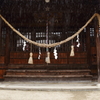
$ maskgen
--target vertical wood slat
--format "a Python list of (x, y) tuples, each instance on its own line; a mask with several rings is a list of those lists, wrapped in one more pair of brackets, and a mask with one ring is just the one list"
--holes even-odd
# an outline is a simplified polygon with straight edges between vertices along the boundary
[[(97, 33), (98, 27), (97, 28), (98, 24), (98, 19), (97, 18), (93, 19), (95, 20), (94, 25), (94, 35), (95, 45), (96, 46), (92, 47), (91, 52), (93, 56), (92, 59), (92, 63), (96, 64), (97, 67), (97, 45), (96, 41), (97, 37)], [(96, 69), (97, 71), (97, 68)]]
[(17, 40), (16, 42), (17, 36), (17, 34), (16, 33), (12, 33), (14, 34), (13, 42), (14, 40), (13, 45), (13, 49), (14, 47), (13, 51), (17, 51), (16, 46)]
[(97, 60), (98, 72), (98, 83), (100, 83), (100, 29), (99, 31), (100, 27), (99, 29), (100, 25), (98, 28), (97, 26), (97, 35), (96, 39), (97, 51)]
[(87, 26), (87, 32), (86, 36), (87, 48), (87, 63), (89, 66), (90, 68), (91, 64), (91, 54), (90, 50), (91, 52), (90, 39), (90, 28), (91, 27)]
[[(96, 28), (97, 26), (97, 32), (96, 36), (99, 35), (99, 38), (98, 36), (96, 40), (97, 52), (97, 62), (98, 66), (97, 64), (98, 68), (98, 81), (100, 84), (100, 26), (99, 22), (100, 19), (96, 21), (98, 22)], [(100, 5), (100, 0), (98, 0), (98, 4)], [(97, 6), (97, 9), (100, 9), (100, 6)], [(99, 12), (99, 14), (100, 14), (100, 13)]]
[(0, 19), (0, 56), (2, 53), (2, 34), (1, 23), (1, 17)]
[(6, 28), (6, 43), (5, 47), (6, 45), (5, 50), (5, 65), (8, 65), (10, 60), (10, 32), (8, 28)]
[[(2, 66), (4, 63), (4, 56), (1, 56), (3, 52), (1, 51), (3, 51), (2, 44), (2, 29), (1, 24), (2, 26), (2, 21), (0, 17), (0, 81), (5, 79), (4, 78), (3, 76), (5, 71)], [(0, 12), (1, 12), (1, 11), (0, 10)]]

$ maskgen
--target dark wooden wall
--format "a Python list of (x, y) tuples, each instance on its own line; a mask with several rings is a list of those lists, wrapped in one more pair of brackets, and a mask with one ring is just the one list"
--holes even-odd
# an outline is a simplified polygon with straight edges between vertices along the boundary
[[(53, 53), (50, 53), (50, 56), (51, 64), (87, 64), (87, 54), (85, 53), (75, 53), (75, 56), (74, 57), (70, 57), (70, 54), (68, 53), (58, 53), (58, 59), (54, 59), (54, 57)], [(13, 54), (13, 51), (10, 55), (10, 64), (28, 64), (29, 53), (17, 52), (18, 53), (14, 52)], [(42, 53), (41, 55), (41, 59), (37, 59), (38, 57), (38, 53), (34, 53), (33, 51), (33, 56), (34, 64), (46, 64), (45, 61), (46, 53)]]

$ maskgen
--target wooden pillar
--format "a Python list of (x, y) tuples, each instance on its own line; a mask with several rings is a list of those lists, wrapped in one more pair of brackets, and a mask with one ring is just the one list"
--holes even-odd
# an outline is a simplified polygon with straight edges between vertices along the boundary
[(5, 52), (5, 65), (8, 65), (10, 60), (10, 33), (9, 28), (6, 28), (6, 39)]
[(97, 53), (97, 61), (98, 73), (98, 82), (100, 85), (100, 32), (99, 28), (100, 26), (98, 27), (97, 28), (97, 34), (96, 41)]
[(90, 37), (90, 26), (87, 26), (86, 41), (87, 41), (86, 49), (87, 47), (87, 63), (90, 69), (91, 67), (91, 50)]
[(0, 17), (0, 56), (2, 53), (2, 33), (1, 24), (2, 26), (1, 21), (2, 21)]

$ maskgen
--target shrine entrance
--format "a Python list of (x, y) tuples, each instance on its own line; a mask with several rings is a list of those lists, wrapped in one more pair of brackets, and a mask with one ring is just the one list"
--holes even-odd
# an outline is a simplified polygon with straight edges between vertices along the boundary
[[(63, 44), (58, 45), (54, 47), (46, 48), (34, 45), (25, 40), (13, 31), (0, 19), (1, 26), (0, 27), (0, 45), (2, 49), (0, 49), (0, 59), (2, 59), (1, 64), (4, 64), (6, 70), (4, 70), (4, 75), (5, 79), (19, 79), (17, 78), (24, 79), (31, 79), (35, 78), (34, 79), (38, 77), (42, 79), (43, 78), (47, 79), (49, 78), (53, 79), (53, 78), (57, 79), (60, 78), (65, 80), (68, 79), (79, 80), (83, 79), (90, 80), (97, 80), (97, 66), (96, 33), (96, 29), (97, 19), (93, 19), (93, 21), (86, 27), (85, 27), (83, 31), (74, 38), (67, 42)], [(6, 0), (5, 1), (2, 5), (2, 7), (6, 9), (1, 9), (1, 13), (14, 28), (27, 38), (38, 43), (47, 44), (51, 44), (59, 42), (64, 40), (68, 38), (77, 32), (87, 21), (92, 15), (92, 12), (87, 18), (81, 16), (85, 16), (86, 9), (84, 9), (84, 13), (81, 12), (81, 9), (82, 9), (87, 5), (83, 5), (82, 8), (77, 6), (75, 11), (74, 6), (73, 4), (73, 8), (67, 8), (69, 7), (74, 3), (70, 2), (72, 1), (68, 2), (65, 0), (61, 0), (63, 1), (58, 0), (57, 2), (52, 0), (48, 3), (45, 1), (42, 2), (42, 0), (38, 1), (32, 0), (24, 2), (23, 0), (17, 0), (15, 1), (13, 0), (10, 2)], [(30, 52), (34, 53), (33, 54), (32, 59), (33, 57), (33, 64), (28, 64), (28, 61)], [(50, 52), (50, 63), (47, 63), (45, 60), (47, 56), (47, 52)], [(74, 47), (74, 56), (70, 56), (71, 50), (71, 46), (73, 45)], [(4, 11), (8, 9), (5, 8), (6, 4), (8, 4), (9, 12), (9, 13)], [(16, 3), (15, 4), (14, 9), (12, 5), (12, 4)], [(82, 2), (78, 4), (83, 4), (83, 2)], [(84, 18), (83, 19), (80, 20), (80, 18)], [(59, 7), (60, 4), (60, 9)]]

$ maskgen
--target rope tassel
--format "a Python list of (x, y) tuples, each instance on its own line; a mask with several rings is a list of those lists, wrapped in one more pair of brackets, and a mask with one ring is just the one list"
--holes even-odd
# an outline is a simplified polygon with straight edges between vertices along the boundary
[(50, 52), (47, 52), (47, 57), (45, 58), (45, 62), (48, 63), (50, 63)]
[(30, 52), (30, 56), (28, 62), (28, 64), (33, 64), (33, 57), (32, 59), (33, 54), (34, 53)]
[(74, 52), (74, 46), (72, 44), (71, 49), (71, 51), (70, 56), (74, 56), (75, 55)]

